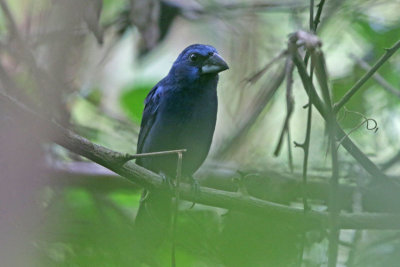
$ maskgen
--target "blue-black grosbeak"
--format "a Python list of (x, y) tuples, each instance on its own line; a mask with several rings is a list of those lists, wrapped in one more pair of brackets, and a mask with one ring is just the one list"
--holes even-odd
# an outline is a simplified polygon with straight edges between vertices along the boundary
[[(212, 46), (199, 44), (194, 44), (183, 50), (174, 63), (167, 76), (160, 81), (149, 93), (146, 98), (137, 147), (137, 153), (142, 153), (182, 149), (187, 149), (183, 156), (182, 176), (191, 177), (204, 161), (209, 151), (215, 127), (217, 114), (217, 93), (218, 73), (229, 68), (227, 64)], [(153, 190), (143, 197), (137, 214), (135, 224), (139, 234), (143, 236), (141, 243), (142, 247), (154, 246), (154, 239), (162, 240), (169, 224), (171, 211), (171, 196), (164, 190)], [(176, 176), (177, 155), (171, 155), (141, 158), (136, 159), (137, 164), (157, 173), (161, 173), (170, 179)]]

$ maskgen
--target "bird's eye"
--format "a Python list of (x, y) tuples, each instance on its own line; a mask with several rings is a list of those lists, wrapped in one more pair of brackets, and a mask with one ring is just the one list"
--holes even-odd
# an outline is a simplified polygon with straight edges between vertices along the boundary
[(189, 57), (190, 61), (194, 62), (198, 60), (199, 56), (197, 54), (193, 53), (194, 54), (190, 54)]

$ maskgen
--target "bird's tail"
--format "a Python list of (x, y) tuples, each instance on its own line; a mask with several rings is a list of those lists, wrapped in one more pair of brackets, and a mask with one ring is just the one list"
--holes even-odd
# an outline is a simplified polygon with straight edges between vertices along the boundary
[(139, 246), (140, 254), (143, 256), (154, 256), (154, 251), (160, 247), (170, 231), (172, 208), (172, 198), (170, 193), (165, 190), (156, 190), (158, 189), (150, 191), (144, 190), (136, 217), (134, 226), (135, 228), (135, 236), (136, 242)]

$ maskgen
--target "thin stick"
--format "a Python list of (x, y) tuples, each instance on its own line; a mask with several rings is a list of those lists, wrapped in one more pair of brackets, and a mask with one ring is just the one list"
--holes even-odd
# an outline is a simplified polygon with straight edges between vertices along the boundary
[[(324, 105), (322, 101), (319, 97), (307, 73), (306, 68), (304, 63), (301, 59), (296, 47), (296, 49), (290, 49), (294, 56), (292, 57), (293, 61), (296, 66), (298, 71), (304, 87), (306, 91), (311, 97), (312, 102), (315, 107), (326, 121), (328, 114)], [(356, 159), (365, 170), (371, 174), (373, 178), (379, 179), (383, 179), (389, 182), (392, 182), (388, 178), (348, 137), (343, 140), (342, 144), (345, 149)], [(337, 135), (338, 139), (340, 139), (346, 135), (339, 125), (336, 125)], [(294, 44), (289, 44), (291, 45), (295, 47)]]
[[(394, 87), (388, 82), (380, 75), (381, 74), (376, 73), (371, 77), (373, 77), (375, 81), (379, 84), (388, 92), (394, 95), (399, 98), (400, 98), (400, 90)], [(357, 64), (362, 68), (367, 71), (371, 71), (371, 67), (368, 63), (361, 59), (357, 57), (353, 54), (350, 54), (349, 57), (356, 61)]]
[(309, 27), (311, 31), (314, 31), (314, 0), (310, 0), (310, 8), (309, 23)]
[[(286, 74), (286, 111), (287, 109), (286, 115), (282, 129), (280, 135), (277, 145), (274, 152), (274, 156), (278, 156), (280, 153), (281, 147), (283, 143), (283, 139), (285, 134), (289, 134), (289, 123), (293, 110), (294, 103), (292, 90), (293, 82), (293, 72), (294, 66), (292, 61), (291, 61), (289, 57), (286, 62), (285, 68)], [(290, 142), (289, 145), (290, 147)]]
[(174, 267), (176, 266), (176, 232), (177, 226), (178, 212), (180, 195), (179, 192), (180, 183), (182, 172), (182, 161), (183, 157), (182, 152), (184, 151), (177, 151), (178, 155), (176, 177), (175, 198), (174, 213), (172, 225), (172, 241), (171, 262), (171, 266)]
[[(42, 136), (44, 140), (54, 142), (73, 152), (89, 159), (126, 178), (127, 180), (140, 185), (148, 189), (159, 188), (165, 188), (165, 183), (162, 177), (131, 162), (124, 165), (116, 164), (115, 156), (123, 154), (93, 143), (86, 139), (66, 129), (55, 122), (41, 116), (13, 98), (0, 91), (0, 104), (8, 109), (13, 111), (13, 116), (26, 122), (27, 126), (47, 129), (45, 136)], [(319, 211), (309, 211), (305, 216), (302, 209), (295, 208), (243, 195), (236, 193), (204, 187), (198, 187), (199, 193), (197, 196), (193, 196), (193, 191), (191, 186), (186, 184), (181, 184), (179, 188), (180, 197), (185, 200), (192, 201), (206, 205), (228, 209), (232, 209), (249, 214), (253, 214), (259, 216), (279, 217), (300, 226), (310, 229), (327, 226), (328, 213)], [(398, 214), (378, 213), (366, 213), (361, 213), (343, 214), (339, 215), (339, 227), (343, 229), (400, 229), (400, 217)]]
[(392, 166), (397, 162), (400, 161), (400, 150), (396, 155), (386, 162), (382, 164), (382, 170), (386, 170), (390, 168)]
[[(339, 175), (338, 152), (336, 149), (335, 123), (330, 126), (331, 153), (332, 161), (332, 176), (330, 180), (331, 187), (330, 194), (329, 210), (330, 212), (330, 231), (329, 235), (328, 256), (328, 267), (335, 267), (337, 263), (338, 245), (339, 236), (340, 230), (338, 226), (340, 209), (339, 208), (338, 185)], [(331, 117), (334, 118), (334, 114), (332, 113)]]
[(177, 154), (187, 152), (187, 150), (185, 149), (180, 149), (176, 150), (162, 151), (145, 153), (135, 154), (132, 155), (130, 154), (123, 155), (122, 159), (130, 160), (138, 158), (150, 157), (154, 156), (158, 156), (172, 154)]
[[(304, 157), (302, 175), (303, 187), (302, 185), (303, 204), (304, 210), (305, 212), (309, 210), (306, 191), (308, 172), (308, 168), (309, 150), (311, 133), (312, 115), (312, 103), (310, 97), (309, 100), (308, 105), (307, 120), (306, 133), (305, 140), (302, 146), (304, 153)], [(310, 71), (311, 78), (312, 78), (312, 74), (313, 72), (312, 67)]]
[(288, 53), (287, 49), (286, 49), (282, 51), (269, 61), (265, 66), (255, 73), (250, 77), (245, 79), (245, 81), (249, 83), (253, 83), (260, 79), (271, 66), (280, 59)]
[(293, 174), (294, 170), (293, 157), (291, 143), (292, 145), (290, 130), (290, 126), (288, 126), (287, 131), (287, 139), (288, 159), (289, 169), (292, 174)]
[(336, 115), (333, 111), (333, 107), (328, 85), (328, 77), (323, 53), (318, 49), (313, 50), (311, 55), (313, 64), (315, 64), (315, 71), (318, 82), (322, 91), (324, 102), (324, 106), (326, 107), (327, 115), (325, 119), (329, 134), (330, 145), (332, 165), (332, 175), (330, 181), (330, 199), (328, 207), (329, 207), (329, 226), (330, 230), (328, 238), (329, 239), (328, 250), (328, 267), (336, 267), (339, 243), (339, 235), (340, 231), (338, 225), (338, 220), (340, 211), (338, 191), (339, 185), (339, 173), (338, 152), (336, 148), (336, 138), (337, 126)]
[[(313, 103), (310, 92), (311, 87), (306, 89), (308, 97), (308, 102), (307, 109), (308, 107), (307, 117), (307, 121), (305, 139), (302, 145), (303, 150), (304, 154), (302, 176), (302, 199), (303, 203), (304, 215), (311, 209), (308, 204), (306, 186), (307, 188), (308, 172), (308, 165), (310, 142), (311, 135), (312, 115), (312, 107)], [(310, 0), (310, 31), (316, 33), (317, 28), (320, 21), (322, 10), (324, 4), (324, 0), (321, 0), (318, 6), (317, 14), (314, 20), (314, 0)], [(306, 236), (306, 232), (302, 232), (302, 238), (300, 255), (299, 266), (301, 266), (303, 262), (304, 250)], [(306, 67), (310, 56), (310, 52), (308, 50), (304, 59), (304, 63)], [(312, 85), (314, 67), (311, 64), (310, 69), (310, 80)]]
[(322, 12), (323, 7), (325, 3), (325, 0), (321, 0), (319, 4), (318, 5), (317, 13), (314, 20), (314, 25), (313, 29), (315, 33), (316, 32), (319, 22), (320, 24), (320, 19)]
[(399, 40), (390, 48), (386, 50), (386, 52), (375, 64), (364, 76), (360, 78), (357, 82), (343, 97), (339, 102), (335, 104), (334, 108), (334, 112), (337, 113), (351, 98), (365, 83), (389, 58), (400, 48), (400, 40)]

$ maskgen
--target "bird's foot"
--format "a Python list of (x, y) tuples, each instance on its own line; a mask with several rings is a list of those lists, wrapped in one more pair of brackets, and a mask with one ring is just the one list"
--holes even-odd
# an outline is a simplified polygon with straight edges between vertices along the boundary
[(163, 185), (164, 183), (169, 193), (173, 194), (175, 191), (175, 185), (173, 181), (173, 179), (172, 179), (168, 176), (162, 172), (159, 173), (159, 174), (161, 177), (163, 181)]
[(191, 185), (191, 189), (194, 196), (194, 201), (193, 201), (191, 206), (190, 209), (194, 207), (196, 203), (198, 196), (199, 198), (200, 192), (200, 188), (199, 184), (193, 176), (190, 176), (189, 179), (189, 181)]

